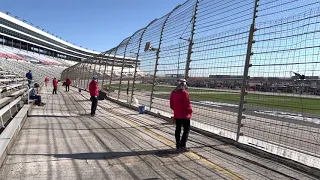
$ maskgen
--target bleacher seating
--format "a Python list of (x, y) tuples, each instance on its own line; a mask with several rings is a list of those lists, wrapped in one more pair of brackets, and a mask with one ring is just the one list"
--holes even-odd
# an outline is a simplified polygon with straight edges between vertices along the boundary
[[(45, 76), (52, 80), (55, 76), (59, 80), (63, 70), (72, 65), (76, 63), (74, 62), (68, 61), (57, 58), (50, 57), (43, 55), (5, 46), (0, 46), (0, 111), (3, 112), (0, 116), (1, 116), (0, 127), (0, 131), (12, 116), (13, 112), (18, 111), (19, 102), (22, 96), (27, 97), (28, 84), (27, 80), (25, 76), (28, 71), (32, 70), (33, 80), (32, 84), (36, 82), (40, 84), (44, 82)], [(12, 102), (17, 102), (16, 107), (11, 107)]]
[(28, 62), (38, 63), (46, 65), (55, 65), (64, 66), (68, 67), (75, 64), (75, 62), (71, 61), (63, 60), (65, 59), (56, 58), (33, 52), (29, 52), (25, 50), (22, 50), (15, 48), (4, 46), (0, 46), (0, 58), (17, 59), (15, 60), (30, 61)]
[[(50, 57), (39, 54), (5, 46), (0, 46), (0, 64), (1, 68), (7, 72), (13, 72), (21, 78), (25, 78), (25, 74), (31, 69), (33, 76), (33, 81), (40, 84), (44, 81), (45, 77), (49, 77), (51, 79), (55, 77), (60, 80), (61, 72), (68, 67), (74, 64), (74, 62), (62, 60), (62, 59)], [(4, 74), (0, 74), (0, 78), (2, 78), (4, 83), (6, 81), (12, 81), (6, 78), (10, 77), (9, 76), (13, 77), (12, 75)]]
[[(21, 95), (26, 94), (27, 87), (27, 83), (26, 78), (21, 77), (20, 75), (15, 72), (12, 72), (15, 70), (8, 71), (4, 70), (1, 66), (0, 69), (0, 110), (5, 107), (10, 110), (12, 107), (7, 107), (8, 104), (12, 103), (17, 97)], [(1, 124), (0, 128), (2, 128), (7, 121), (11, 118), (13, 112), (10, 111), (10, 115), (9, 116), (5, 116), (5, 114), (0, 114), (1, 118)], [(16, 111), (17, 109), (14, 108)]]

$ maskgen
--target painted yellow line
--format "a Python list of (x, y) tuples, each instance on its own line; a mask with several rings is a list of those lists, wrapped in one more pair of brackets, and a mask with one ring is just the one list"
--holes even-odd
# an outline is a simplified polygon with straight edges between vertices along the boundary
[[(240, 177), (234, 173), (212, 162), (204, 158), (193, 152), (190, 152), (190, 151), (186, 153), (189, 157), (196, 159), (197, 159), (201, 162), (221, 172), (226, 175), (227, 175), (235, 180), (242, 180), (244, 179)], [(108, 111), (117, 117), (130, 123), (135, 126), (139, 126), (140, 127), (145, 131), (150, 134), (156, 137), (166, 143), (172, 147), (175, 147), (175, 143), (172, 141), (160, 135), (145, 127), (141, 127), (141, 125), (127, 118), (120, 116), (115, 113), (111, 111)]]

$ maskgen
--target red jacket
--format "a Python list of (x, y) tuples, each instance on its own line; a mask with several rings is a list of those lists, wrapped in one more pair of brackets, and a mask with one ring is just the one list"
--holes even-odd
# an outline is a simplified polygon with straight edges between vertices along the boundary
[(69, 85), (71, 84), (71, 79), (69, 78), (66, 79), (66, 84)]
[(45, 81), (49, 81), (49, 78), (47, 77), (46, 76)]
[(54, 79), (53, 79), (52, 83), (53, 81), (53, 86), (56, 87), (58, 86), (58, 81)]
[(186, 118), (190, 119), (192, 115), (192, 109), (188, 92), (185, 90), (180, 90), (178, 91), (174, 91), (171, 93), (170, 100), (170, 107), (174, 112), (174, 118), (177, 119), (182, 119)]
[(97, 82), (94, 80), (92, 80), (89, 85), (89, 88), (90, 96), (98, 96), (99, 95), (99, 91)]

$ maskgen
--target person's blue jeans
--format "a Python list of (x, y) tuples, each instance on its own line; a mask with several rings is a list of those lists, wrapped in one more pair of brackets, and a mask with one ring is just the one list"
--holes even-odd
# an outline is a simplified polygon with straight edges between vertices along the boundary
[(41, 103), (41, 96), (40, 95), (36, 95), (34, 96), (30, 96), (30, 99), (35, 99), (36, 100), (36, 104), (40, 105)]

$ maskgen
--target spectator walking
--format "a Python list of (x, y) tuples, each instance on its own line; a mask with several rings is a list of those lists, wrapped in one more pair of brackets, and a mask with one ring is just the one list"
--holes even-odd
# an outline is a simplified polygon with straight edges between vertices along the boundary
[(45, 85), (47, 88), (48, 81), (49, 83), (49, 78), (47, 76), (45, 79)]
[(28, 83), (29, 89), (32, 82), (32, 73), (30, 69), (28, 73), (26, 73), (26, 77), (28, 81)]
[(92, 101), (91, 112), (91, 116), (95, 116), (96, 108), (97, 110), (98, 100), (99, 91), (98, 87), (97, 78), (96, 76), (93, 76), (92, 80), (89, 85), (89, 90), (91, 98), (89, 99)]
[(69, 87), (71, 83), (71, 78), (70, 80), (69, 76), (67, 76), (65, 84), (66, 86), (66, 92), (68, 92), (70, 87)]
[[(181, 78), (178, 82), (177, 86), (172, 92), (170, 98), (170, 107), (174, 112), (174, 118), (176, 122), (176, 128), (175, 133), (176, 145), (177, 151), (187, 151), (186, 144), (188, 137), (190, 129), (190, 119), (192, 115), (192, 109), (190, 101), (188, 92), (186, 91), (187, 87), (186, 80)], [(180, 140), (181, 130), (182, 126), (183, 128), (183, 134), (181, 139)]]
[(58, 82), (54, 76), (53, 83), (53, 93), (51, 94), (57, 94), (57, 90)]
[(41, 97), (38, 93), (39, 84), (35, 83), (33, 88), (31, 89), (29, 97), (31, 98), (29, 99), (33, 99), (37, 100), (35, 102), (35, 104), (39, 106), (43, 106), (44, 104), (43, 102), (42, 104)]

